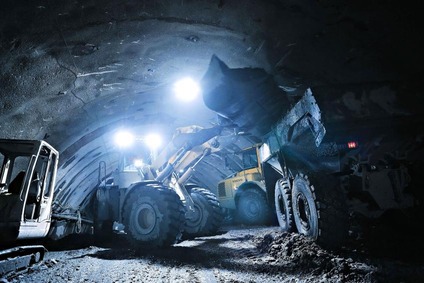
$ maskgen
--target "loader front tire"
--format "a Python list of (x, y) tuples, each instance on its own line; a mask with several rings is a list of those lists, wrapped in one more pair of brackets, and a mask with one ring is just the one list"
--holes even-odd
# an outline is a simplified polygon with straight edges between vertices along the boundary
[(126, 200), (123, 207), (123, 221), (129, 242), (136, 248), (143, 249), (164, 247), (173, 245), (180, 239), (184, 222), (184, 210), (182, 202), (176, 193), (169, 188), (158, 185), (149, 185), (141, 187), (134, 188)]
[(194, 211), (195, 209), (194, 217), (190, 219), (186, 219), (185, 228), (183, 234), (183, 239), (190, 239), (201, 236), (206, 236), (213, 235), (217, 233), (223, 221), (224, 216), (218, 199), (215, 194), (206, 189), (198, 187), (194, 187), (190, 189), (190, 194), (194, 204)]

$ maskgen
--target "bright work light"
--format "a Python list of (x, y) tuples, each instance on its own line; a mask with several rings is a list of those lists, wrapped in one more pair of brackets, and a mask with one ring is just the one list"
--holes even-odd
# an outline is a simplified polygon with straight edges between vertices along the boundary
[(135, 167), (138, 168), (142, 168), (144, 164), (143, 160), (139, 159), (135, 159), (133, 162)]
[(184, 101), (191, 101), (195, 99), (199, 94), (201, 90), (199, 84), (192, 79), (193, 78), (186, 77), (176, 82), (173, 89), (176, 95), (176, 97)]
[(124, 147), (122, 148), (128, 147), (132, 145), (134, 141), (134, 136), (129, 132), (123, 131), (119, 131), (115, 136), (115, 143), (120, 147)]

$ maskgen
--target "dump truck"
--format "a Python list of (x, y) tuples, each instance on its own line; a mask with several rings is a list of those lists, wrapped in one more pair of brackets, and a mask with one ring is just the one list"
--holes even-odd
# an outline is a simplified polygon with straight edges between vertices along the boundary
[[(248, 225), (267, 225), (273, 223), (273, 208), (267, 200), (267, 194), (261, 161), (259, 157), (259, 151), (261, 144), (255, 144), (231, 155), (241, 156), (241, 168), (218, 183), (217, 195), (226, 216), (227, 222)], [(225, 157), (225, 163), (228, 168), (232, 168), (229, 164), (230, 159), (227, 154)]]
[(261, 138), (264, 144), (259, 149), (268, 202), (275, 210), (282, 230), (298, 232), (312, 238), (324, 246), (332, 248), (341, 247), (354, 227), (355, 218), (376, 219), (394, 211), (403, 212), (405, 217), (423, 215), (423, 179), (420, 175), (424, 168), (424, 121), (419, 104), (421, 95), (396, 82), (308, 87), (289, 87), (279, 84), (285, 80), (260, 68), (230, 68), (214, 54), (202, 79), (203, 97), (206, 106), (217, 113), (218, 124), (234, 128)]

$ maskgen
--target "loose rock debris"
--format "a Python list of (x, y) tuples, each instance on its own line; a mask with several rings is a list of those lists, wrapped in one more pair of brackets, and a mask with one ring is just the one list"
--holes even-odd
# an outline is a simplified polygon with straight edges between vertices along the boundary
[(245, 228), (230, 227), (217, 236), (198, 238), (181, 242), (170, 248), (137, 252), (128, 248), (124, 240), (118, 237), (106, 244), (94, 245), (89, 243), (85, 246), (77, 246), (67, 239), (68, 246), (57, 245), (47, 253), (44, 261), (24, 272), (5, 278), (3, 282), (265, 282), (401, 282), (420, 282), (424, 276), (424, 269), (422, 263), (403, 262), (398, 259), (388, 259), (366, 254), (356, 247), (344, 247), (339, 251), (330, 251), (322, 248), (310, 239), (298, 234), (281, 232), (279, 227), (267, 227)]

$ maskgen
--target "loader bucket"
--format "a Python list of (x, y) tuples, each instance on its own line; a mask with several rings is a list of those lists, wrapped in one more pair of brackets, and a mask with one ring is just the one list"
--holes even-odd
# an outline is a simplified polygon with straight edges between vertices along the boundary
[(220, 119), (221, 124), (225, 126), (233, 124), (243, 130), (261, 136), (269, 131), (270, 127), (289, 109), (289, 102), (284, 91), (278, 88), (271, 75), (267, 74), (263, 69), (255, 68), (245, 68), (231, 69), (215, 55), (213, 55), (207, 70), (201, 81), (203, 92), (203, 98), (207, 107), (218, 114)]

